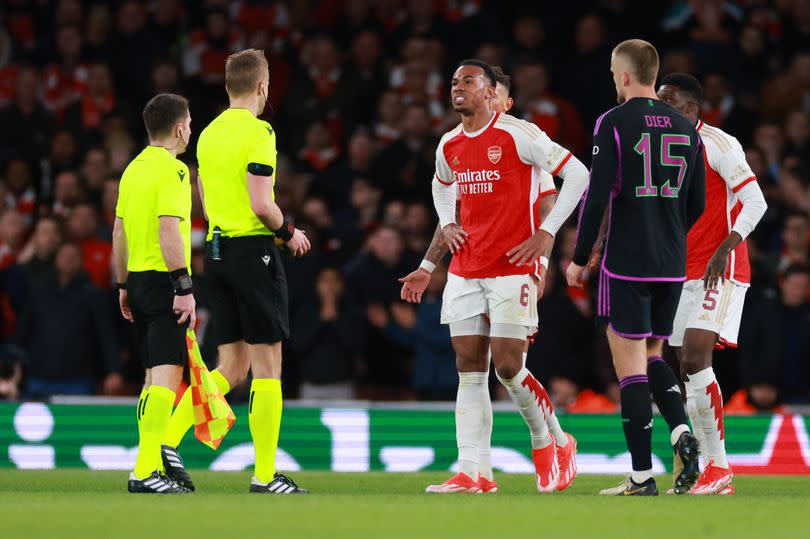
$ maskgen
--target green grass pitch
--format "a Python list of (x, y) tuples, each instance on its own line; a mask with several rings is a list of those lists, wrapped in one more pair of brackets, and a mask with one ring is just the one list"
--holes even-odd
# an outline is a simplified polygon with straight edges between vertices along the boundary
[[(617, 476), (580, 476), (566, 493), (542, 496), (533, 491), (532, 476), (497, 474), (500, 492), (493, 495), (427, 495), (422, 492), (426, 485), (447, 478), (445, 473), (359, 474), (300, 472), (293, 475), (298, 482), (314, 492), (307, 496), (248, 495), (249, 473), (192, 472), (198, 492), (183, 496), (130, 495), (126, 491), (127, 472), (95, 472), (83, 470), (30, 471), (4, 470), (0, 472), (0, 536), (11, 538), (199, 538), (305, 537), (333, 539), (346, 538), (475, 538), (528, 537), (603, 538), (622, 537), (687, 538), (810, 537), (810, 477), (736, 477), (737, 495), (728, 497), (660, 496), (656, 498), (606, 498), (595, 495), (599, 489), (619, 483)], [(657, 478), (662, 495), (672, 478)]]

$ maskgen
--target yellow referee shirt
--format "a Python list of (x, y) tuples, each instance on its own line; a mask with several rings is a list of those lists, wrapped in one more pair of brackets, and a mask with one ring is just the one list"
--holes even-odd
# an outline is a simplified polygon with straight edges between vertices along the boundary
[(230, 237), (266, 235), (272, 234), (252, 211), (247, 184), (248, 165), (252, 165), (274, 176), (277, 158), (275, 133), (269, 123), (256, 118), (248, 109), (230, 108), (224, 111), (203, 130), (199, 137), (197, 148), (199, 172), (203, 187), (205, 208), (209, 222), (208, 241), (212, 236), (213, 227), (219, 226), (223, 236)]
[(127, 269), (132, 272), (153, 271), (168, 272), (163, 258), (159, 238), (159, 216), (174, 216), (180, 218), (180, 230), (184, 245), (187, 267), (191, 262), (191, 185), (188, 167), (163, 147), (147, 146), (126, 168), (121, 179), (115, 215), (122, 219), (127, 242), (128, 256)]

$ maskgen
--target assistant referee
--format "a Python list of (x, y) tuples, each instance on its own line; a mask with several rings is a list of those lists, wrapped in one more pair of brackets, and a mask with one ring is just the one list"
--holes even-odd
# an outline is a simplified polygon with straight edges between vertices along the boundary
[(126, 168), (121, 178), (113, 235), (113, 254), (121, 312), (126, 319), (134, 323), (146, 377), (137, 410), (139, 447), (136, 464), (128, 482), (128, 491), (138, 493), (181, 493), (189, 491), (162, 472), (161, 444), (170, 418), (186, 355), (185, 337), (186, 327), (195, 323), (195, 303), (189, 271), (190, 259), (190, 241), (191, 187), (188, 167), (175, 157), (185, 151), (191, 136), (188, 102), (184, 97), (172, 94), (160, 94), (151, 99), (142, 112), (150, 143)]
[(241, 382), (251, 368), (253, 376), (249, 405), (249, 425), (255, 449), (255, 470), (249, 492), (282, 494), (306, 492), (287, 477), (275, 471), (275, 460), (282, 412), (281, 377), (281, 341), (289, 337), (288, 296), (286, 280), (275, 238), (280, 238), (295, 257), (309, 252), (310, 244), (303, 232), (293, 227), (275, 203), (273, 191), (276, 163), (275, 133), (269, 123), (256, 118), (263, 112), (269, 89), (269, 73), (268, 64), (262, 51), (251, 49), (231, 55), (226, 62), (226, 85), (230, 106), (208, 125), (200, 135), (197, 150), (200, 190), (209, 224), (208, 245), (205, 267), (209, 279), (213, 331), (219, 346), (219, 372), (231, 387)]

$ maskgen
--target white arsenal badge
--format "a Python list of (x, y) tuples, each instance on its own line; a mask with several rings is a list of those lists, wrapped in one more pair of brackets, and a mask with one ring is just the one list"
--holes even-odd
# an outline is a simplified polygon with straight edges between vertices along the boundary
[(500, 160), (502, 156), (502, 148), (499, 146), (493, 146), (488, 148), (487, 153), (489, 159), (493, 164), (497, 164)]

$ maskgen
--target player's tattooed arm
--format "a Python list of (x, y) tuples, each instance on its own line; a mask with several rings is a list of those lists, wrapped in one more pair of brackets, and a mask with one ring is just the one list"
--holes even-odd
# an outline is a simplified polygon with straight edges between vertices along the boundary
[[(439, 263), (446, 255), (450, 250), (449, 246), (445, 240), (442, 230), (441, 225), (438, 223), (430, 244), (426, 253), (424, 259), (435, 265)], [(456, 222), (458, 222), (460, 218), (460, 208), (457, 204), (456, 211)]]
[(424, 257), (424, 259), (435, 265), (448, 253), (450, 249), (446, 242), (440, 225), (437, 226), (430, 244)]
[[(450, 250), (443, 233), (441, 225), (438, 224), (423, 261), (419, 268), (399, 280), (403, 285), (401, 291), (401, 299), (411, 303), (420, 303), (422, 296), (430, 281), (431, 272)], [(458, 207), (456, 209), (456, 219), (458, 220), (460, 211)]]

